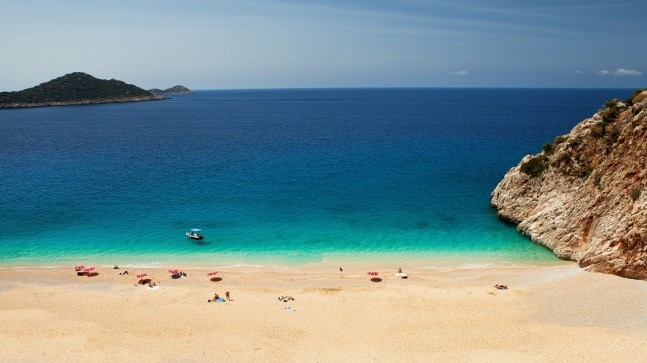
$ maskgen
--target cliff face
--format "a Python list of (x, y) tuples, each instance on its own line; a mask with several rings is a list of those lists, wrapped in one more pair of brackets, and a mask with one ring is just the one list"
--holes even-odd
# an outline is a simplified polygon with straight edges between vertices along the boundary
[(546, 144), (540, 154), (526, 156), (518, 165), (509, 171), (491, 194), (491, 203), (500, 218), (517, 223), (519, 231), (531, 237), (534, 242), (547, 246), (560, 258), (577, 261), (580, 266), (588, 270), (647, 280), (647, 90), (624, 102), (607, 102), (607, 108), (575, 126), (569, 134), (557, 138), (554, 143)]

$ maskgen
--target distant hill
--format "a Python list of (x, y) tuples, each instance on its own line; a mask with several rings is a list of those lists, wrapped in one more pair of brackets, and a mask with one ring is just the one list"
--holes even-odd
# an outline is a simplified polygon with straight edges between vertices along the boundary
[(193, 93), (191, 90), (185, 87), (180, 85), (176, 85), (176, 86), (163, 90), (155, 88), (148, 91), (156, 95), (175, 94), (189, 94)]
[(41, 84), (37, 86), (16, 92), (0, 92), (0, 108), (11, 108), (68, 105), (125, 102), (132, 102), (164, 99), (164, 97), (157, 95), (133, 85), (115, 79), (107, 80), (102, 80), (81, 72), (74, 72)]

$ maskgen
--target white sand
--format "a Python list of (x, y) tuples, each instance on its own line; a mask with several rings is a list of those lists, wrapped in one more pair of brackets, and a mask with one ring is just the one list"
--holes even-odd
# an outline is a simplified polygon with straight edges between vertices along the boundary
[[(92, 277), (79, 277), (69, 268), (22, 268), (0, 269), (0, 361), (139, 361), (146, 362), (225, 361), (356, 362), (375, 361), (422, 362), (437, 361), (502, 362), (558, 362), (573, 361), (618, 362), (647, 362), (647, 282), (585, 272), (570, 264), (554, 266), (488, 267), (475, 268), (407, 269), (409, 280), (395, 277), (396, 268), (378, 269), (382, 282), (371, 282), (363, 267), (345, 266), (344, 271), (319, 267), (273, 269), (229, 267), (218, 270), (221, 281), (211, 282), (203, 269), (187, 268), (188, 277), (173, 281), (163, 268), (146, 270), (160, 288), (154, 289), (135, 285), (137, 269), (130, 269), (131, 276), (119, 276), (124, 269), (97, 268), (99, 275)], [(207, 303), (216, 291), (223, 296), (229, 290), (233, 301), (222, 303)], [(276, 299), (285, 294), (296, 300), (285, 303)], [(492, 288), (496, 283), (508, 285), (509, 289), (503, 291)]]

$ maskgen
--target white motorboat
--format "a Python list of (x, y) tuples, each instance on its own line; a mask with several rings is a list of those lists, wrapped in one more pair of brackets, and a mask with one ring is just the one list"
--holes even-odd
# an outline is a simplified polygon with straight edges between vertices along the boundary
[(205, 238), (204, 237), (203, 235), (199, 233), (197, 233), (201, 231), (201, 229), (192, 229), (188, 232), (186, 232), (186, 236), (189, 238), (197, 240), (201, 240)]

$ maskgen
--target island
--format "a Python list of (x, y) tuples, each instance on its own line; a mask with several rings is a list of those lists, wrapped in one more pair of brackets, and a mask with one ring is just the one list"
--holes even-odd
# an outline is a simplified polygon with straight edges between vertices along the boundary
[(185, 87), (180, 85), (177, 85), (170, 88), (164, 89), (164, 90), (156, 88), (149, 90), (150, 93), (157, 95), (178, 94), (192, 94), (193, 92), (189, 89)]
[(491, 194), (491, 204), (497, 211), (499, 217), (518, 225), (517, 229), (535, 242), (550, 248), (559, 258), (576, 261), (579, 266), (588, 270), (637, 279), (647, 280), (647, 90), (639, 90), (625, 101), (614, 99), (607, 102), (604, 107), (592, 117), (577, 124), (568, 135), (559, 136), (552, 142), (546, 143), (539, 154), (525, 156), (518, 165), (509, 171)]
[(155, 95), (150, 92), (133, 85), (116, 79), (106, 80), (98, 79), (88, 74), (80, 72), (74, 72), (41, 84), (37, 86), (20, 91), (10, 92), (0, 92), (0, 109), (71, 105), (79, 105), (160, 100), (166, 98), (160, 95)]

